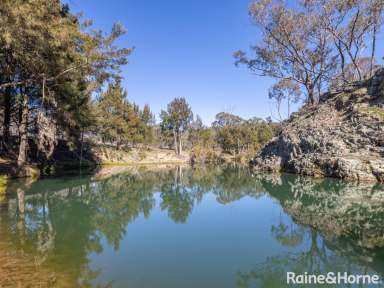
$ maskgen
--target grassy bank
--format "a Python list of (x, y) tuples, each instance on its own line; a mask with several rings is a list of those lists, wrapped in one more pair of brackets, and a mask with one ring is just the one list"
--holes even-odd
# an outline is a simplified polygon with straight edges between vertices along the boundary
[(218, 150), (202, 149), (193, 149), (188, 151), (184, 151), (181, 155), (177, 155), (174, 150), (151, 147), (143, 147), (120, 149), (119, 150), (113, 147), (100, 145), (92, 147), (90, 151), (82, 160), (71, 157), (62, 157), (59, 159), (52, 159), (52, 161), (46, 164), (26, 165), (21, 172), (15, 160), (10, 158), (0, 158), (0, 191), (5, 190), (7, 179), (25, 177), (32, 177), (37, 178), (41, 175), (59, 175), (72, 172), (78, 173), (80, 167), (83, 172), (90, 172), (100, 169), (96, 167), (115, 166), (136, 166), (159, 165), (178, 165), (201, 164), (247, 163), (251, 155), (242, 154), (232, 155)]

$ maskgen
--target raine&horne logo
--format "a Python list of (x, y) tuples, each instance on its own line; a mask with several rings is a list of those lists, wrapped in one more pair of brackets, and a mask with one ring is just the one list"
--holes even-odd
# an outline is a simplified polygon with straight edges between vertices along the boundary
[(287, 284), (314, 284), (319, 285), (323, 284), (326, 285), (333, 284), (362, 285), (379, 285), (383, 283), (379, 275), (371, 274), (373, 275), (367, 274), (365, 275), (349, 274), (346, 272), (340, 273), (342, 272), (330, 272), (326, 274), (318, 274), (320, 275), (313, 274), (309, 274), (306, 272), (303, 274), (297, 274), (293, 272), (287, 272)]

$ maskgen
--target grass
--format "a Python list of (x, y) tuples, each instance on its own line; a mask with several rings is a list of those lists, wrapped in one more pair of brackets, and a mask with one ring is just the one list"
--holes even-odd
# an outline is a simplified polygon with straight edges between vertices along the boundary
[(33, 166), (30, 167), (31, 171), (30, 173), (32, 174), (29, 176), (33, 178), (31, 179), (38, 179), (40, 176), (40, 171), (37, 167)]
[(106, 161), (101, 163), (100, 166), (133, 166), (150, 165), (154, 165), (173, 164), (185, 164), (186, 162), (182, 160), (178, 161), (160, 161), (154, 162), (156, 161), (151, 162), (147, 161), (147, 162), (136, 161), (128, 162), (108, 162)]
[(9, 176), (7, 175), (0, 175), (0, 203), (3, 199), (4, 200), (5, 195), (7, 188), (7, 187), (9, 180)]
[(367, 114), (374, 116), (380, 119), (380, 120), (384, 120), (384, 109), (378, 107), (374, 107), (373, 106), (369, 107), (366, 107), (360, 108), (360, 111)]

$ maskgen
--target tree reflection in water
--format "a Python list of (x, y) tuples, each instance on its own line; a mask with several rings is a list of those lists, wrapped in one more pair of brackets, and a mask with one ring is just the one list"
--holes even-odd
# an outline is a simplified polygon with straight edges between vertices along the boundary
[(289, 175), (280, 176), (272, 175), (258, 175), (257, 179), (271, 196), (278, 200), (285, 212), (292, 217), (296, 224), (293, 228), (281, 223), (272, 227), (272, 234), (283, 246), (299, 245), (305, 237), (310, 239), (307, 249), (297, 253), (291, 253), (270, 257), (264, 262), (258, 264), (254, 270), (247, 272), (239, 272), (237, 282), (238, 287), (281, 287), (290, 287), (286, 284), (286, 272), (289, 271), (298, 274), (325, 274), (329, 272), (347, 272), (352, 274), (361, 271), (368, 274), (384, 274), (383, 248), (384, 244), (384, 227), (380, 224), (384, 219), (384, 188), (378, 185), (364, 184), (357, 185), (332, 179), (318, 179)]
[(135, 168), (111, 176), (101, 173), (92, 177), (41, 180), (34, 183), (14, 182), (8, 189), (8, 201), (0, 207), (0, 224), (1, 242), (24, 255), (29, 255), (36, 266), (54, 271), (58, 279), (65, 276), (65, 284), (56, 287), (88, 287), (101, 271), (92, 271), (90, 263), (90, 254), (103, 252), (102, 238), (118, 252), (122, 240), (129, 231), (129, 224), (142, 214), (147, 219), (157, 204), (175, 223), (185, 223), (196, 205), (201, 202), (206, 194), (212, 193), (220, 204), (230, 203), (245, 197), (259, 198), (266, 195), (273, 198), (294, 221), (286, 223), (283, 218), (271, 227), (271, 234), (282, 246), (295, 247), (303, 244), (307, 238), (310, 244), (304, 252), (269, 257), (266, 262), (258, 265), (254, 271), (239, 271), (237, 278), (238, 287), (250, 287), (254, 282), (263, 287), (280, 287), (285, 281), (285, 271), (322, 272), (339, 267), (341, 271), (351, 271), (355, 269), (382, 272), (383, 267), (384, 225), (384, 189), (377, 185), (355, 185), (329, 179), (317, 180), (289, 175), (251, 175), (246, 168), (232, 167), (219, 168), (215, 167), (168, 167), (160, 170)]

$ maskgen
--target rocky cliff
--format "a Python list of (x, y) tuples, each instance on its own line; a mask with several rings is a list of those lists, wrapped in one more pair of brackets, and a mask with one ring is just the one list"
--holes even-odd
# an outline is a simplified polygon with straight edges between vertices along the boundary
[(251, 162), (253, 169), (268, 171), (282, 171), (318, 177), (334, 177), (348, 180), (361, 181), (371, 181), (384, 182), (384, 69), (376, 72), (375, 76), (371, 79), (350, 85), (341, 91), (332, 91), (322, 96), (319, 104), (315, 106), (305, 106), (282, 124), (282, 131), (278, 136), (271, 140)]

